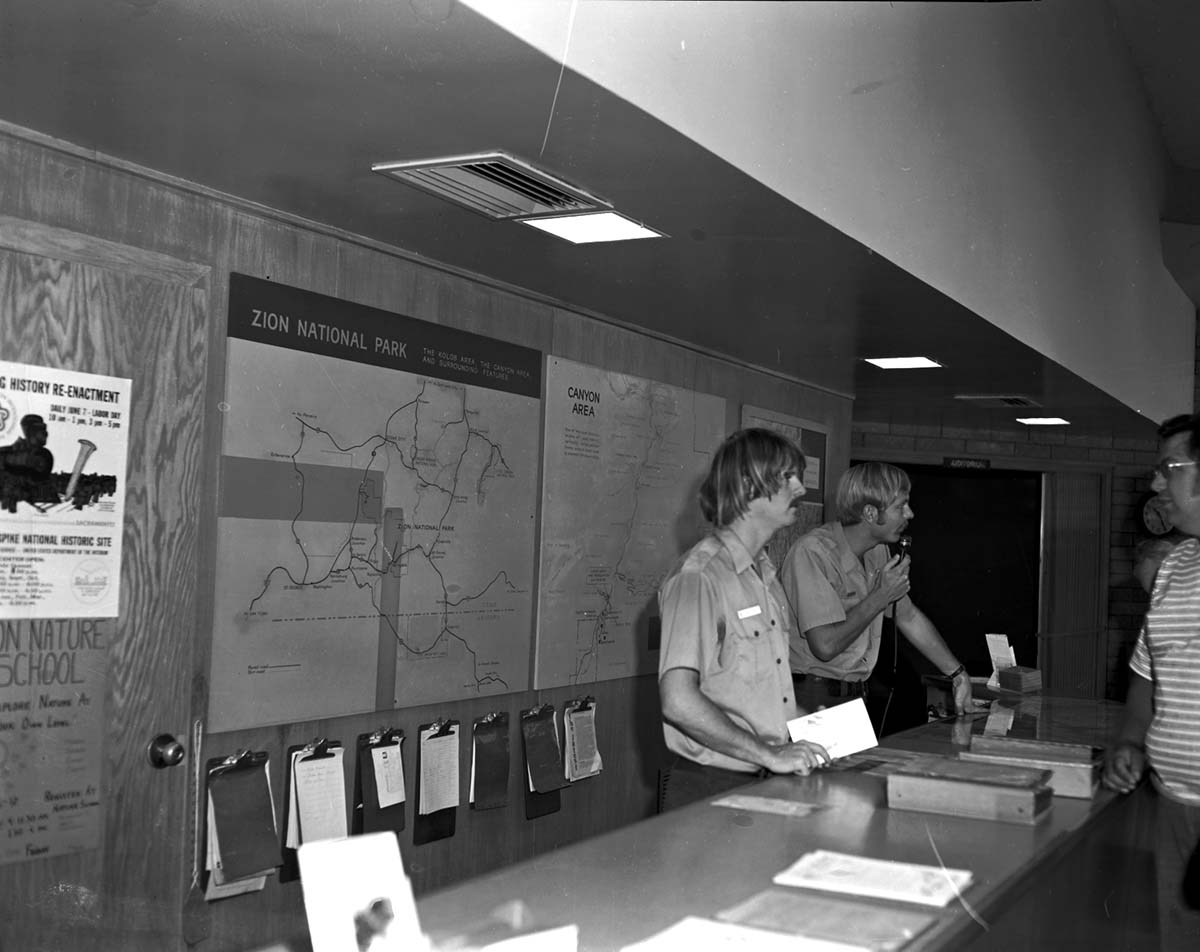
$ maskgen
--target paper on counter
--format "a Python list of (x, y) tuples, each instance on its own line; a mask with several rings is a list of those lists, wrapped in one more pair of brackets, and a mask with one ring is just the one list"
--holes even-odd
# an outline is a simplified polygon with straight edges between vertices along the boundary
[(719, 920), (814, 939), (845, 943), (879, 952), (890, 952), (901, 948), (936, 921), (938, 914), (929, 909), (912, 909), (794, 889), (771, 887), (718, 914)]
[(850, 952), (854, 950), (868, 951), (863, 947), (775, 932), (690, 916), (643, 940), (624, 947), (622, 952), (678, 952), (682, 950), (742, 950), (749, 952)]
[(992, 673), (987, 683), (988, 688), (999, 689), (998, 672), (1000, 668), (1016, 666), (1015, 654), (1011, 646), (1007, 635), (998, 633), (986, 633), (985, 637), (993, 669)]
[(862, 697), (790, 720), (786, 724), (793, 742), (802, 740), (821, 744), (833, 759), (875, 747), (878, 743)]
[(800, 802), (779, 798), (738, 794), (729, 794), (711, 802), (711, 805), (755, 812), (761, 812), (794, 817), (802, 817), (824, 808), (822, 805)]
[(804, 855), (795, 863), (775, 876), (773, 881), (779, 885), (828, 890), (840, 893), (916, 903), (933, 906), (945, 906), (972, 882), (973, 875), (970, 871), (876, 859), (822, 850), (817, 850)]

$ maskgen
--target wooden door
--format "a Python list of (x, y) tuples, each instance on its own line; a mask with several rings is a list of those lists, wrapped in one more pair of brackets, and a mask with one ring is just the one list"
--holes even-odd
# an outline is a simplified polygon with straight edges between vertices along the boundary
[[(202, 671), (206, 659), (195, 657), (201, 565), (200, 542), (203, 501), (205, 402), (208, 344), (206, 290), (156, 276), (155, 261), (138, 263), (136, 250), (110, 244), (119, 269), (82, 262), (106, 257), (76, 247), (73, 261), (0, 249), (0, 352), (7, 361), (132, 379), (121, 571), (120, 617), (95, 622), (107, 648), (103, 749), (92, 754), (101, 758), (100, 847), (68, 855), (29, 859), (0, 866), (0, 951), (7, 952), (181, 950), (182, 912), (193, 862), (190, 841), (191, 701), (194, 670)], [(188, 758), (178, 767), (156, 770), (147, 761), (147, 742), (164, 731), (176, 735), (188, 750)]]

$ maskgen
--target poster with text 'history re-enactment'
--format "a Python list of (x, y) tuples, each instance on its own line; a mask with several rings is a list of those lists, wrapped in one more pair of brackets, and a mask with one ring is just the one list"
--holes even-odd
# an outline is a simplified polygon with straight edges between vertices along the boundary
[(0, 618), (41, 618), (116, 617), (119, 613), (119, 592), (131, 382), (127, 379), (0, 361)]
[(531, 646), (541, 367), (539, 351), (243, 275), (231, 275), (218, 532), (217, 580), (208, 729), (220, 731), (526, 690)]

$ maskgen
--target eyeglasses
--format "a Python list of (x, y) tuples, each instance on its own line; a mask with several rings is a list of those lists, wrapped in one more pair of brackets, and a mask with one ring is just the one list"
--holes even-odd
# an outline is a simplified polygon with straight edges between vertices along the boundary
[(1169, 479), (1171, 471), (1175, 469), (1191, 466), (1196, 466), (1199, 461), (1195, 460), (1178, 461), (1174, 460), (1164, 460), (1159, 462), (1151, 469), (1150, 474), (1152, 481), (1155, 477), (1160, 476), (1165, 480)]

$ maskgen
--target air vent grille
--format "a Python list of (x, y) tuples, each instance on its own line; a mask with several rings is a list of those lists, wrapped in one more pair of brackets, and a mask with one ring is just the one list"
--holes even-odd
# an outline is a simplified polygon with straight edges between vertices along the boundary
[(610, 209), (610, 204), (507, 153), (490, 152), (428, 160), (376, 163), (372, 170), (409, 184), (495, 220), (569, 214)]
[(983, 408), (1016, 409), (1041, 407), (1042, 405), (1028, 396), (1018, 395), (957, 394), (954, 399), (970, 403), (975, 406)]

